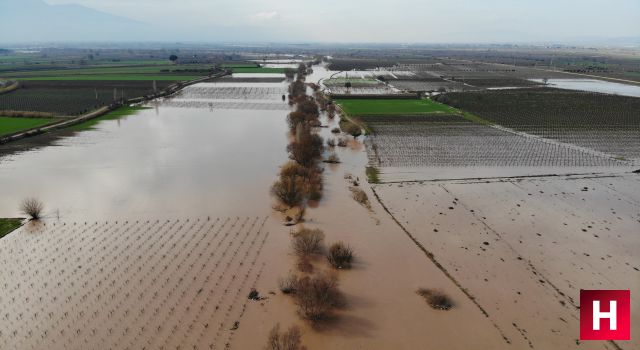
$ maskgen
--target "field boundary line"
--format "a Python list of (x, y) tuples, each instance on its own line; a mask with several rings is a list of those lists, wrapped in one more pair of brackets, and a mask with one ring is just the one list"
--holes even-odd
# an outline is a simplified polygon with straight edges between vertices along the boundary
[(426, 256), (438, 269), (442, 271), (449, 280), (465, 294), (465, 295), (481, 312), (493, 325), (507, 344), (511, 344), (511, 341), (497, 324), (490, 316), (487, 311), (483, 308), (477, 300), (436, 258), (434, 254), (431, 252), (410, 233), (395, 217), (383, 202), (373, 186), (370, 187), (377, 201), (392, 219), (413, 242)]
[(479, 182), (495, 182), (538, 179), (553, 178), (566, 177), (566, 180), (582, 179), (601, 178), (620, 177), (630, 173), (626, 171), (625, 172), (615, 173), (594, 172), (592, 173), (578, 173), (556, 174), (549, 174), (527, 175), (486, 177), (468, 178), (452, 178), (413, 180), (381, 181), (379, 184), (392, 184), (415, 183), (428, 183), (451, 182), (467, 183), (471, 184)]

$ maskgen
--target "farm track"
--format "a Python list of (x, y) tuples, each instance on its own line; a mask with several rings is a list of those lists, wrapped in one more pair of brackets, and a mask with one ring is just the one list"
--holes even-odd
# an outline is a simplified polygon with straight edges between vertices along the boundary
[(259, 279), (265, 265), (260, 260), (260, 253), (269, 236), (264, 229), (266, 218), (234, 218), (108, 222), (61, 224), (22, 228), (5, 237), (0, 243), (0, 255), (5, 268), (0, 274), (3, 291), (0, 302), (3, 313), (0, 317), (0, 347), (4, 349), (95, 349), (186, 348), (222, 349), (232, 340), (235, 321), (240, 321), (249, 301), (246, 296)]

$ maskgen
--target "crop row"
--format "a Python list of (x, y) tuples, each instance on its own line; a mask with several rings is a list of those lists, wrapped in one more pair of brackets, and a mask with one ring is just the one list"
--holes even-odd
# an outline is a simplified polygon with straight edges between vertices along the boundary
[(572, 143), (580, 146), (589, 147), (602, 152), (610, 152), (614, 155), (629, 158), (640, 158), (640, 98), (544, 88), (454, 93), (441, 96), (439, 100), (453, 106), (470, 112), (493, 123), (520, 131), (566, 143)]
[(621, 164), (616, 160), (555, 143), (544, 142), (534, 138), (517, 135), (487, 126), (470, 123), (376, 123), (367, 122), (376, 133), (365, 140), (370, 160), (381, 167), (425, 167), (432, 166), (449, 167), (472, 166), (608, 166)]
[(242, 301), (259, 277), (264, 266), (257, 261), (269, 234), (263, 231), (264, 219), (258, 218), (187, 220), (48, 225), (32, 232), (19, 232), (1, 241), (0, 256), (5, 267), (0, 274), (3, 293), (0, 297), (1, 321), (4, 326), (0, 332), (0, 348), (13, 349), (152, 348), (189, 344), (206, 348), (221, 348), (230, 337), (228, 330), (242, 315), (246, 306)]

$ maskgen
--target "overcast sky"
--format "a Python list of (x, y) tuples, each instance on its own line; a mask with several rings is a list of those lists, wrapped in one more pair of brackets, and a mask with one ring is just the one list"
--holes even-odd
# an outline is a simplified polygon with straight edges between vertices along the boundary
[(340, 42), (496, 42), (558, 41), (585, 38), (640, 37), (640, 0), (384, 0), (324, 0), (320, 1), (298, 0), (44, 0), (50, 4), (79, 4), (113, 14), (164, 27), (169, 23), (180, 33), (192, 33), (195, 40), (219, 40), (214, 29), (219, 26), (244, 27), (249, 40), (252, 33), (271, 36), (274, 41), (296, 40)]

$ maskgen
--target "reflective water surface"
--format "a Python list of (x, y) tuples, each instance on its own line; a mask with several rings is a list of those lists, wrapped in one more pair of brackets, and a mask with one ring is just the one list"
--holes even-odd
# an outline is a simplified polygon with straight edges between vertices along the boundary
[[(640, 97), (640, 86), (617, 83), (607, 81), (592, 79), (548, 79), (548, 86), (564, 89), (587, 91), (611, 94), (634, 97)], [(541, 83), (543, 79), (529, 79)]]
[[(25, 197), (34, 196), (45, 202), (47, 216), (87, 220), (114, 217), (169, 217), (232, 213), (244, 213), (248, 215), (269, 210), (269, 188), (280, 166), (286, 159), (286, 116), (288, 107), (281, 97), (286, 91), (286, 84), (241, 83), (220, 85), (204, 83), (192, 86), (176, 97), (165, 101), (156, 101), (147, 109), (122, 119), (101, 121), (94, 130), (84, 131), (58, 140), (53, 145), (2, 157), (0, 161), (0, 180), (2, 196), (0, 203), (0, 218), (19, 215), (19, 204)], [(242, 98), (233, 96), (235, 90)]]

